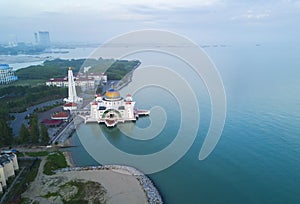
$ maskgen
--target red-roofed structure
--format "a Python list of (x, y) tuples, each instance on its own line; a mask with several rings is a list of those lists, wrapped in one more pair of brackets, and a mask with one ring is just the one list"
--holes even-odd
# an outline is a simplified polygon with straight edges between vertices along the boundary
[(47, 126), (57, 127), (58, 126), (62, 124), (62, 120), (57, 120), (49, 119), (45, 119), (41, 122)]
[(56, 120), (68, 120), (69, 116), (69, 114), (70, 113), (66, 112), (61, 111), (61, 112), (54, 113), (51, 117), (51, 119)]

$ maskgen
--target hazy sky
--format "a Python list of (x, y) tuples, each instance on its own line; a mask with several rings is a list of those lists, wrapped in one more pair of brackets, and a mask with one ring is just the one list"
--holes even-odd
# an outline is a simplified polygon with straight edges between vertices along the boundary
[(94, 0), (0, 0), (0, 42), (6, 42), (16, 38), (20, 41), (33, 41), (33, 33), (40, 30), (46, 30), (50, 32), (51, 40), (56, 41), (97, 42), (102, 42), (122, 33), (140, 29), (161, 29), (173, 31), (186, 36), (198, 42), (243, 42), (290, 41), (295, 41), (299, 42), (300, 36), (300, 0), (266, 0), (262, 1), (256, 0), (249, 1), (237, 0), (128, 0), (109, 1)]

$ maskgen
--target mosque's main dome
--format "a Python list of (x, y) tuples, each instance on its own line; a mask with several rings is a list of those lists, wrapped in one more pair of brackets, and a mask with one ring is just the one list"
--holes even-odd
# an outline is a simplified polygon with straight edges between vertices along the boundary
[(108, 90), (107, 90), (105, 94), (105, 99), (110, 100), (116, 100), (121, 99), (120, 93), (116, 90), (112, 88)]

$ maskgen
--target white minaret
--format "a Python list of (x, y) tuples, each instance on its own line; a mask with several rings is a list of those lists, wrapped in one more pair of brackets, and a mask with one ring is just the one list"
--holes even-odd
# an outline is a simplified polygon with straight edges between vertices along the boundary
[(135, 102), (133, 102), (132, 96), (129, 94), (127, 94), (125, 101), (125, 115), (126, 119), (133, 120), (135, 120), (134, 110)]
[(78, 97), (76, 92), (75, 83), (72, 70), (70, 66), (69, 68), (68, 73), (68, 98), (65, 98), (64, 101), (68, 103), (75, 103), (82, 102), (82, 98)]

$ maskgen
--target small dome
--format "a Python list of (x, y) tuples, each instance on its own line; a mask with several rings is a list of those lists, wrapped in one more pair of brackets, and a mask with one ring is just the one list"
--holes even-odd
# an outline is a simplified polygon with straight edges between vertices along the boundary
[(112, 100), (121, 99), (120, 93), (116, 90), (112, 88), (113, 89), (109, 89), (107, 92), (106, 90), (105, 97), (107, 100)]
[(133, 100), (131, 96), (131, 94), (127, 94), (126, 97), (125, 101), (131, 102)]

